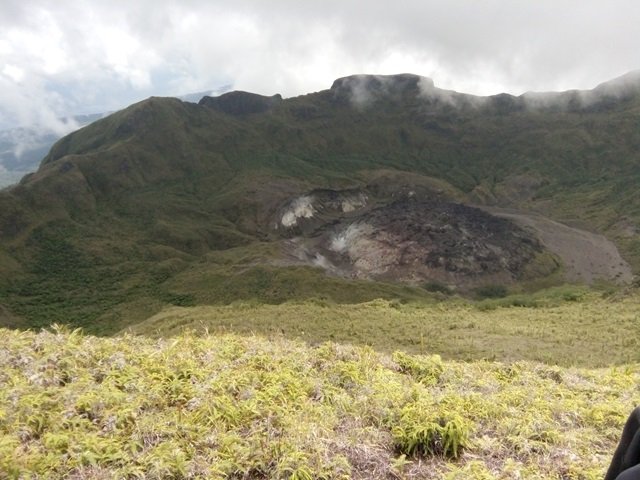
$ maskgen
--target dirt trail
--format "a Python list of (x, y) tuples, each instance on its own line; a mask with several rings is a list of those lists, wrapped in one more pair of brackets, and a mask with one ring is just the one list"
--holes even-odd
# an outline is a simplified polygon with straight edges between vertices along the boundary
[(614, 244), (602, 235), (567, 226), (538, 214), (522, 212), (503, 208), (481, 206), (480, 208), (494, 215), (512, 220), (517, 224), (534, 232), (546, 247), (561, 258), (565, 267), (565, 276), (567, 281), (592, 283), (597, 280), (610, 280), (622, 285), (632, 282), (633, 276), (631, 268), (627, 262), (623, 260)]

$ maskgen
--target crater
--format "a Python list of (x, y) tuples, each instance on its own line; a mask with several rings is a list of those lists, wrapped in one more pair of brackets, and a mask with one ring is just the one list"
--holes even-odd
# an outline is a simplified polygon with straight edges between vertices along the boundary
[[(498, 217), (477, 208), (436, 198), (417, 197), (411, 190), (402, 198), (385, 201), (373, 199), (364, 192), (350, 192), (323, 191), (324, 197), (317, 192), (291, 200), (281, 215), (281, 225), (290, 224), (287, 230), (292, 241), (286, 243), (287, 254), (300, 262), (324, 268), (329, 273), (351, 278), (397, 281), (415, 284), (423, 282), (438, 282), (457, 288), (466, 288), (490, 284), (510, 284), (526, 279), (534, 270), (536, 276), (546, 276), (558, 268), (559, 264), (551, 254), (545, 255), (545, 247), (531, 231), (522, 228), (508, 219)], [(540, 266), (539, 258), (547, 258), (547, 262)], [(296, 223), (288, 222), (295, 217)]]

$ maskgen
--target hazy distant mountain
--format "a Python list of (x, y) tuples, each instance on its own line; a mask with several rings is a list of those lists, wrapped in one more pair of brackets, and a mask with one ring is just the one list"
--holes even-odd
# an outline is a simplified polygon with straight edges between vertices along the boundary
[[(39, 128), (18, 128), (0, 131), (0, 188), (16, 182), (24, 175), (37, 169), (41, 161), (55, 142), (60, 139), (61, 135), (45, 127)], [(109, 114), (94, 114), (92, 115), (80, 115), (72, 117), (63, 122), (75, 125), (79, 128)]]
[[(24, 127), (0, 131), (0, 188), (17, 182), (25, 175), (36, 170), (44, 157), (55, 142), (60, 139), (61, 135), (45, 127), (37, 128)], [(77, 115), (62, 121), (75, 125), (79, 128), (83, 127), (110, 114), (110, 112), (85, 115)], [(229, 85), (225, 85), (219, 88), (202, 92), (189, 94), (177, 97), (183, 101), (197, 103), (203, 96), (218, 95), (227, 91), (232, 87)]]
[(0, 194), (0, 303), (11, 322), (32, 325), (61, 321), (109, 331), (168, 304), (224, 303), (255, 298), (269, 303), (317, 296), (335, 301), (359, 301), (374, 298), (420, 298), (433, 289), (468, 293), (477, 288), (529, 289), (566, 281), (627, 283), (640, 268), (640, 131), (640, 81), (634, 73), (588, 91), (480, 97), (439, 89), (428, 78), (407, 74), (390, 76), (358, 75), (337, 79), (329, 89), (289, 99), (237, 91), (203, 99), (197, 104), (170, 98), (151, 98), (96, 121), (56, 142), (37, 171)]

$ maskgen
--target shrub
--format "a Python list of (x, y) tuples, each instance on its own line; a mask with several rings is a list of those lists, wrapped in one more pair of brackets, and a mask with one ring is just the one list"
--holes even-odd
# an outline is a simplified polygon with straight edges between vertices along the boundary
[(485, 286), (479, 287), (475, 289), (476, 296), (480, 298), (502, 298), (508, 295), (508, 291), (505, 285), (486, 285)]
[(443, 455), (447, 457), (457, 458), (468, 443), (469, 431), (467, 423), (457, 414), (450, 414), (438, 417), (434, 406), (419, 401), (410, 403), (403, 408), (398, 424), (391, 429), (397, 452), (411, 456)]
[(431, 281), (423, 285), (423, 288), (427, 291), (433, 293), (442, 293), (446, 295), (451, 295), (452, 291), (448, 286), (442, 283), (435, 281)]
[(393, 359), (399, 366), (401, 371), (410, 375), (418, 381), (427, 384), (436, 384), (444, 370), (444, 365), (439, 355), (425, 356), (414, 356), (398, 351), (393, 354)]

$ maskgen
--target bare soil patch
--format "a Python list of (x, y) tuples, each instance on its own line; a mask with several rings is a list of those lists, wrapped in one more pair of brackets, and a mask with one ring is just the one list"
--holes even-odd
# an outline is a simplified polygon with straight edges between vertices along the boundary
[(547, 249), (560, 257), (564, 263), (566, 280), (572, 282), (583, 282), (591, 284), (599, 280), (612, 281), (619, 284), (629, 284), (633, 279), (633, 274), (630, 266), (621, 256), (615, 244), (603, 235), (568, 226), (538, 214), (495, 207), (481, 206), (482, 209), (496, 216), (511, 220), (520, 226), (533, 232)]

